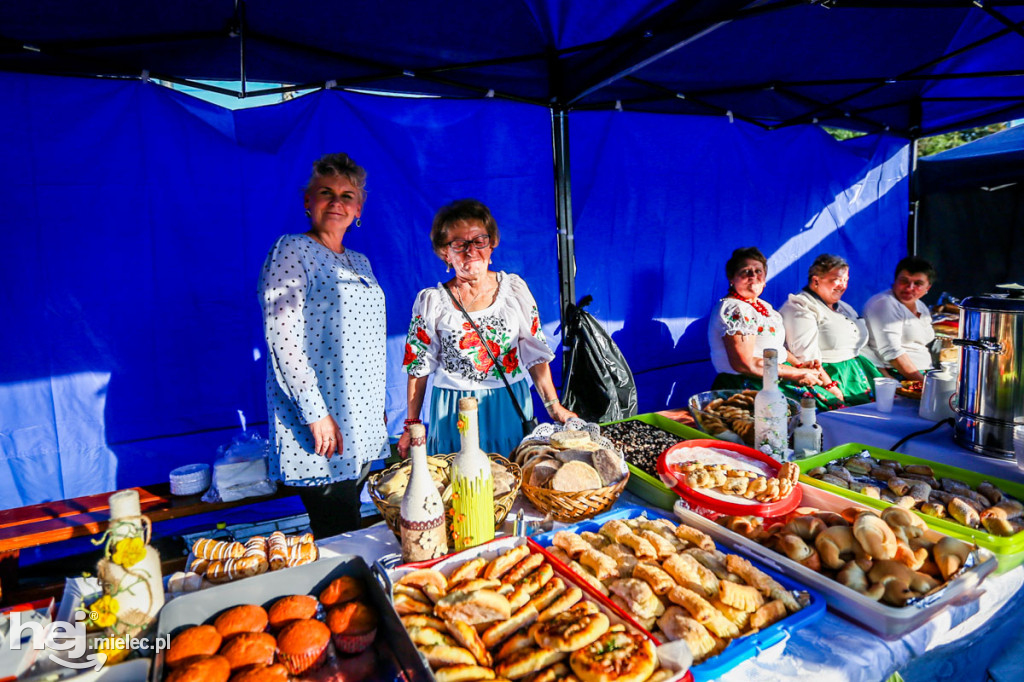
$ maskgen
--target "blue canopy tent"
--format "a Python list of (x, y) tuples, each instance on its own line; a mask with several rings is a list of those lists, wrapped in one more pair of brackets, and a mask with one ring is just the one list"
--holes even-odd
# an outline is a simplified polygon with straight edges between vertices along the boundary
[[(892, 263), (907, 250), (909, 141), (917, 136), (1024, 115), (1024, 52), (1024, 10), (1015, 3), (920, 2), (530, 1), (487, 4), (455, 1), (349, 3), (191, 0), (170, 3), (39, 1), (0, 4), (0, 122), (8, 133), (3, 173), (5, 265), (0, 276), (6, 329), (0, 337), (0, 502), (6, 507), (161, 480), (174, 465), (206, 460), (232, 435), (238, 410), (257, 423), (265, 417), (263, 345), (254, 285), (258, 267), (277, 234), (304, 230), (299, 191), (313, 159), (328, 151), (346, 150), (370, 170), (370, 200), (351, 247), (368, 254), (388, 294), (389, 416), (394, 426), (404, 413), (403, 337), (414, 292), (444, 277), (425, 237), (433, 210), (454, 197), (475, 196), (490, 204), (504, 232), (496, 263), (529, 281), (554, 341), (561, 309), (580, 292), (595, 295), (592, 311), (610, 328), (638, 375), (641, 410), (679, 405), (711, 379), (702, 320), (724, 287), (721, 265), (735, 246), (757, 244), (771, 256), (768, 300), (779, 302), (802, 284), (808, 262), (820, 251), (840, 251), (854, 266), (850, 301), (858, 306), (889, 279)], [(152, 80), (241, 80), (240, 96), (310, 87), (321, 92), (269, 108), (230, 112), (156, 86)], [(839, 144), (814, 124), (838, 125), (871, 134)], [(354, 90), (429, 96), (418, 99), (383, 98)]]

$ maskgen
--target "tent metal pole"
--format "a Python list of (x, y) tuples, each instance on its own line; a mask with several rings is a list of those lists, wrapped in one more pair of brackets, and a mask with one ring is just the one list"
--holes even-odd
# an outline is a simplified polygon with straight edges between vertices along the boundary
[[(557, 228), (557, 243), (559, 270), (560, 319), (564, 336), (569, 308), (576, 301), (575, 282), (575, 269), (574, 232), (572, 216), (569, 147), (569, 128), (568, 109), (556, 105), (552, 110), (552, 130), (554, 161), (556, 212)], [(568, 349), (563, 344), (563, 371), (567, 364), (568, 358)]]
[(910, 128), (911, 134), (909, 156), (909, 176), (908, 191), (909, 195), (908, 254), (914, 256), (918, 255), (919, 249), (918, 219), (920, 206), (919, 179), (917, 164), (918, 158), (918, 140), (921, 135), (921, 125), (923, 118), (923, 108), (921, 102), (917, 100), (911, 104), (912, 119)]
[(246, 22), (245, 15), (245, 0), (236, 0), (236, 15), (238, 24), (237, 28), (238, 32), (240, 51), (240, 96), (243, 100), (246, 96), (246, 77), (245, 26)]

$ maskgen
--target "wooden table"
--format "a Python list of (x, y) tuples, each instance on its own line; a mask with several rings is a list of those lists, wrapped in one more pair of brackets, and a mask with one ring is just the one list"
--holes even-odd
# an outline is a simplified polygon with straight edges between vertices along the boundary
[[(109, 525), (109, 492), (0, 511), (0, 604), (12, 603), (18, 588), (20, 550), (54, 543), (74, 538), (102, 534)], [(141, 511), (154, 523), (237, 507), (256, 504), (293, 495), (295, 490), (280, 485), (274, 495), (247, 498), (230, 502), (207, 503), (201, 500), (201, 495), (185, 496), (174, 496), (170, 494), (168, 482), (148, 486), (133, 488), (139, 492)]]

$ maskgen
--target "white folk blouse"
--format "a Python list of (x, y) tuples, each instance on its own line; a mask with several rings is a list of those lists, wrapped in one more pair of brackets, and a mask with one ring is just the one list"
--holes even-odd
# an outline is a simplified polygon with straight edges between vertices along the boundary
[(814, 294), (804, 290), (797, 294), (790, 295), (787, 302), (779, 309), (785, 323), (787, 348), (801, 363), (816, 360), (826, 363), (837, 363), (852, 359), (862, 352), (868, 341), (868, 332), (866, 323), (849, 304), (839, 301), (835, 311)]
[[(348, 249), (339, 255), (303, 234), (282, 235), (270, 251), (260, 274), (259, 287), (268, 352), (267, 393), (271, 443), (270, 471), (288, 485), (315, 486), (357, 478), (364, 463), (387, 456), (389, 451), (385, 422), (386, 330), (385, 297), (365, 256)], [(330, 415), (334, 417), (344, 438), (342, 454), (328, 459), (316, 454), (309, 424)]]
[[(419, 292), (413, 308), (403, 362), (405, 371), (413, 377), (424, 377), (434, 373), (434, 387), (464, 391), (504, 387), (498, 371), (482, 346), (479, 337), (453, 303), (442, 284)], [(542, 331), (535, 300), (525, 282), (517, 275), (497, 272), (498, 288), (494, 302), (488, 308), (468, 313), (484, 335), (484, 340), (501, 365), (510, 384), (524, 380), (528, 369), (542, 362), (550, 362), (554, 357)]]
[(762, 357), (765, 349), (772, 348), (778, 350), (779, 364), (784, 363), (787, 357), (785, 348), (786, 334), (782, 316), (765, 301), (759, 300), (769, 312), (768, 316), (764, 316), (749, 303), (737, 298), (727, 297), (720, 300), (710, 315), (708, 335), (713, 367), (720, 374), (739, 374), (730, 364), (723, 340), (725, 336), (738, 334), (755, 336), (754, 357)]
[(912, 312), (896, 298), (890, 288), (871, 297), (865, 305), (864, 315), (869, 331), (869, 342), (867, 356), (873, 360), (878, 367), (889, 366), (893, 359), (905, 353), (919, 371), (932, 367), (932, 359), (928, 346), (935, 338), (931, 316), (927, 306), (919, 300), (915, 302), (919, 316)]

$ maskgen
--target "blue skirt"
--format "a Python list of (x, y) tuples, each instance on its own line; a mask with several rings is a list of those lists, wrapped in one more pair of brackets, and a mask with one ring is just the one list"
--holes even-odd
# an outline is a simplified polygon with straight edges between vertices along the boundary
[[(442, 455), (458, 452), (461, 446), (461, 440), (456, 426), (459, 400), (464, 397), (474, 397), (478, 400), (480, 447), (484, 452), (495, 453), (508, 457), (523, 438), (522, 422), (505, 387), (467, 391), (439, 388), (435, 386), (432, 390), (427, 450), (429, 455)], [(533, 407), (529, 382), (522, 380), (510, 385), (528, 419), (533, 417)]]

